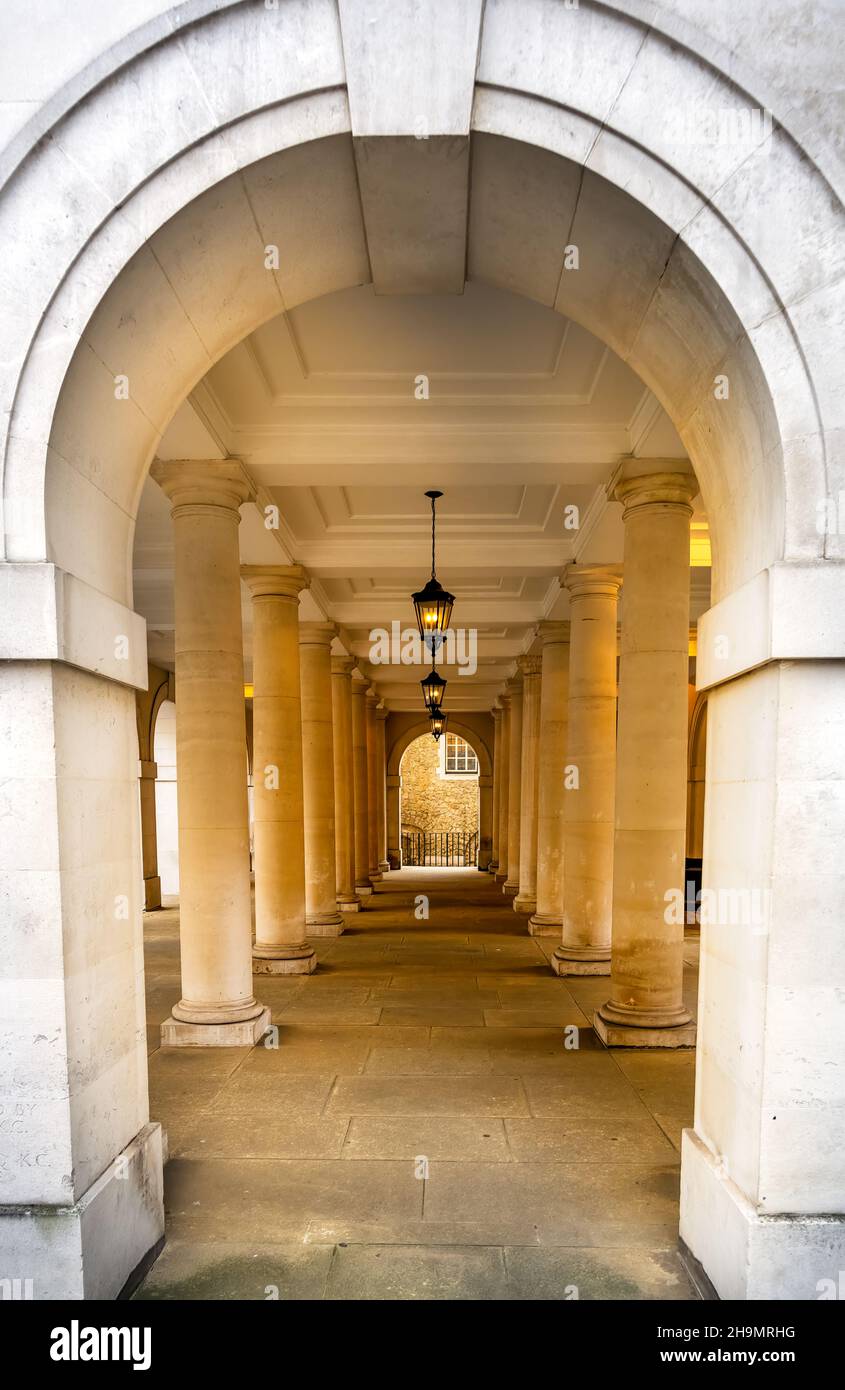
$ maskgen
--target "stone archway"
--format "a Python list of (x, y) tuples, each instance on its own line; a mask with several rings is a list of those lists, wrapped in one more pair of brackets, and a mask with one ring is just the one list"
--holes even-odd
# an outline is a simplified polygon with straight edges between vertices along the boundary
[[(82, 1241), (82, 1267), (53, 1285), (108, 1297), (159, 1238), (160, 1137), (148, 1121), (137, 968), (140, 866), (131, 746), (134, 692), (146, 683), (144, 624), (131, 609), (131, 538), (140, 491), (161, 434), (188, 391), (223, 352), (280, 309), (372, 276), (381, 287), (455, 287), (455, 265), (556, 307), (610, 343), (656, 392), (690, 450), (712, 523), (716, 604), (700, 626), (699, 687), (710, 692), (705, 886), (767, 885), (773, 901), (765, 938), (716, 935), (705, 960), (696, 1130), (686, 1135), (681, 1233), (725, 1297), (762, 1297), (775, 1286), (804, 1297), (817, 1251), (841, 1229), (823, 1215), (839, 1209), (838, 1139), (832, 1134), (837, 1034), (828, 1015), (840, 893), (823, 844), (804, 842), (801, 827), (833, 814), (827, 738), (842, 706), (843, 537), (818, 530), (819, 504), (840, 491), (838, 362), (827, 329), (841, 292), (841, 218), (830, 186), (762, 82), (697, 30), (641, 18), (639, 4), (568, 8), (549, 0), (454, 7), (443, 0), (410, 11), (365, 44), (355, 6), (296, 0), (276, 11), (208, 2), (163, 15), (76, 80), (17, 141), (1, 210), (7, 319), (2, 393), (10, 415), (3, 443), (4, 566), (3, 696), (40, 713), (20, 735), (8, 797), (21, 837), (13, 847), (13, 911), (36, 917), (30, 1011), (18, 1017), (14, 1047), (31, 1063), (45, 1012), (60, 1014), (61, 1054), (17, 1143), (44, 1156), (37, 1173), (21, 1161), (3, 1197), (7, 1206), (56, 1208), (56, 1243)], [(706, 142), (678, 139), (676, 93), (734, 110), (773, 104), (778, 125), (735, 150), (729, 170)], [(83, 1203), (97, 1200), (101, 1229), (119, 1197), (136, 1215), (131, 1248), (107, 1253), (85, 1234)], [(50, 852), (34, 864), (30, 820), (34, 779), (53, 808)], [(92, 991), (65, 948), (77, 938), (109, 987)], [(100, 780), (82, 786), (75, 748), (97, 746)], [(467, 248), (460, 240), (471, 136), (476, 145)], [(73, 834), (81, 795), (94, 840), (82, 849)], [(562, 264), (568, 244), (589, 248), (575, 277)], [(108, 905), (126, 896), (132, 910), (116, 931)], [(117, 1157), (127, 1158), (130, 1184), (113, 1182)], [(806, 903), (814, 904), (807, 933), (793, 931)], [(831, 621), (806, 629), (808, 604)], [(429, 81), (432, 52), (444, 81)], [(266, 248), (286, 247), (278, 269)], [(805, 1019), (826, 1014), (808, 1038)], [(220, 63), (234, 49), (251, 61)], [(396, 246), (421, 248), (405, 262)], [(813, 1095), (813, 1114), (793, 1098)], [(180, 119), (161, 122), (168, 101)]]
[[(478, 868), (486, 872), (492, 853), (493, 779), (493, 767), (490, 749), (477, 730), (470, 725), (450, 715), (449, 730), (463, 738), (472, 748), (479, 760), (479, 810), (478, 814), (479, 836)], [(391, 868), (401, 867), (401, 763), (404, 753), (417, 738), (430, 734), (428, 720), (420, 719), (398, 735), (388, 752), (387, 765), (387, 801), (388, 857)]]

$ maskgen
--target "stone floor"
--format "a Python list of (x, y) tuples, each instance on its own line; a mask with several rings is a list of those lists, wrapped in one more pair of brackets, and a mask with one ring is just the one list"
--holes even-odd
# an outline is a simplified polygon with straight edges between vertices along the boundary
[[(593, 1008), (607, 996), (607, 979), (557, 980), (545, 963), (555, 941), (534, 940), (492, 881), (473, 870), (408, 870), (390, 875), (340, 939), (318, 941), (319, 969), (312, 977), (255, 981), (278, 1029), (278, 1046), (202, 1052), (159, 1048), (159, 1025), (179, 996), (178, 912), (172, 907), (145, 917), (151, 1113), (168, 1131), (170, 1158), (166, 1171), (167, 1245), (136, 1296), (149, 1299), (689, 1299), (697, 1296), (676, 1255), (680, 1129), (692, 1121), (693, 1053), (606, 1051), (589, 1027)], [(696, 942), (686, 943), (688, 1002), (694, 1008)], [(414, 899), (422, 893), (431, 901), (428, 921), (415, 920)]]

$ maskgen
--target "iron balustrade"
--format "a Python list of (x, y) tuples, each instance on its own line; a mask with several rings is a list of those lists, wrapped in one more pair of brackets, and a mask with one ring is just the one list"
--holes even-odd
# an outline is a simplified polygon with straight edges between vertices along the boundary
[(433, 833), (413, 832), (402, 832), (402, 866), (468, 867), (477, 866), (478, 852), (478, 832), (437, 832)]

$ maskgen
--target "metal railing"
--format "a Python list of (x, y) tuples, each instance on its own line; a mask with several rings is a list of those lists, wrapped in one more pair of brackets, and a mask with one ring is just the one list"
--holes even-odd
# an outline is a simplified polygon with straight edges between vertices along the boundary
[(478, 832), (438, 832), (434, 833), (412, 832), (403, 832), (401, 837), (402, 859), (403, 866), (467, 867), (477, 865), (478, 851)]

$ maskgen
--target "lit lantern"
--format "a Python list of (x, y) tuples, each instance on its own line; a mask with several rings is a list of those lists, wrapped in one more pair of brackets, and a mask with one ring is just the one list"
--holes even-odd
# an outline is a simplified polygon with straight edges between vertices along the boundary
[(441, 706), (445, 692), (447, 681), (433, 668), (427, 677), (420, 682), (426, 706), (431, 713)]
[(423, 588), (412, 595), (420, 635), (434, 656), (444, 635), (449, 626), (455, 596), (444, 590), (436, 578), (435, 559), (435, 500), (443, 495), (440, 491), (428, 491), (425, 495), (431, 499), (432, 519), (432, 561), (431, 576)]
[(439, 741), (441, 735), (445, 732), (447, 721), (447, 716), (439, 707), (431, 711), (430, 716), (431, 731), (435, 741)]

